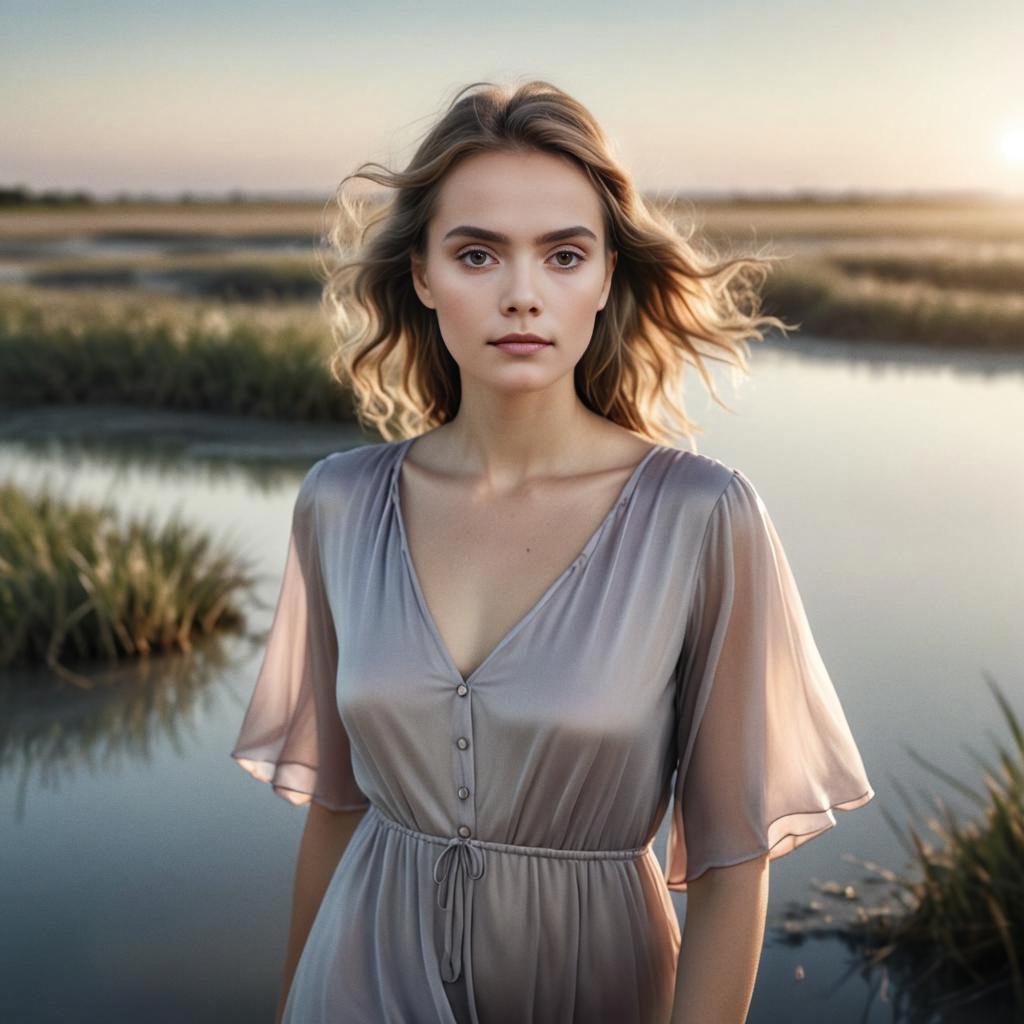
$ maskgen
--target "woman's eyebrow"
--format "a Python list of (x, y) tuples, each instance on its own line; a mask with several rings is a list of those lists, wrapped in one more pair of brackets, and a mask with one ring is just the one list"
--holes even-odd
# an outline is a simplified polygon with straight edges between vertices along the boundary
[[(496, 243), (507, 244), (511, 241), (507, 235), (486, 229), (469, 225), (462, 225), (452, 229), (446, 233), (443, 240), (461, 236), (480, 239)], [(534, 245), (540, 245), (576, 237), (588, 237), (597, 242), (597, 235), (586, 226), (578, 225), (549, 232), (534, 239)]]

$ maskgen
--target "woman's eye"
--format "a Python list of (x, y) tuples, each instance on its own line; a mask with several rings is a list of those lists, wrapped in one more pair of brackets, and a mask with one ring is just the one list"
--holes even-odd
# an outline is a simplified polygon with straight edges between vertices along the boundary
[[(556, 264), (560, 269), (569, 270), (576, 270), (586, 258), (573, 250), (561, 250), (554, 254), (554, 258), (563, 257), (569, 257), (578, 261), (574, 263), (560, 263)], [(487, 257), (491, 255), (482, 249), (470, 249), (460, 254), (455, 258), (459, 261), (472, 268), (483, 268), (487, 263), (479, 262), (465, 262), (468, 257)]]
[[(478, 255), (487, 257), (489, 254), (482, 250), (478, 249), (471, 249), (461, 254), (456, 258), (460, 261), (464, 261), (466, 257)], [(480, 267), (486, 265), (481, 263), (469, 263), (465, 265), (473, 267)]]
[(579, 262), (568, 265), (564, 264), (560, 265), (562, 269), (575, 269), (583, 262), (584, 257), (572, 250), (561, 250), (555, 254), (556, 257), (563, 256), (568, 256), (576, 259)]

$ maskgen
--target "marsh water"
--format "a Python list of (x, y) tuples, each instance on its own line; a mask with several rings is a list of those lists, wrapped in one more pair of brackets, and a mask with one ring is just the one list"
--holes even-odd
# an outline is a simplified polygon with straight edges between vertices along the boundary
[[(263, 653), (257, 635), (268, 627), (284, 561), (291, 506), (301, 477), (320, 454), (373, 440), (345, 428), (296, 426), (118, 410), (61, 410), (0, 416), (2, 478), (76, 497), (109, 500), (123, 515), (176, 513), (234, 545), (262, 577), (249, 625), (254, 638), (233, 637), (183, 657), (127, 667), (94, 691), (52, 690), (41, 672), (5, 680), (0, 725), (0, 1021), (271, 1022), (285, 949), (293, 869), (305, 813), (248, 776), (228, 757)], [(736, 388), (715, 372), (730, 415), (704, 397), (697, 376), (687, 382), (687, 411), (707, 428), (698, 450), (744, 470), (765, 501), (790, 559), (823, 659), (829, 668), (878, 796), (865, 809), (838, 815), (838, 826), (772, 865), (769, 928), (750, 1014), (750, 1024), (895, 1020), (892, 980), (862, 970), (844, 940), (781, 931), (787, 912), (814, 901), (832, 924), (852, 914), (856, 901), (819, 892), (818, 883), (847, 883), (866, 905), (881, 901), (889, 887), (847, 855), (902, 871), (907, 857), (880, 810), (907, 821), (893, 778), (912, 792), (936, 792), (957, 808), (957, 796), (913, 760), (906, 747), (970, 782), (980, 773), (968, 750), (1008, 736), (982, 673), (989, 672), (1021, 710), (1024, 643), (1018, 615), (1024, 601), (1024, 360), (942, 356), (912, 349), (773, 338), (753, 351), (753, 376)], [(663, 821), (654, 849), (663, 860), (668, 822)], [(682, 922), (686, 897), (673, 896)]]

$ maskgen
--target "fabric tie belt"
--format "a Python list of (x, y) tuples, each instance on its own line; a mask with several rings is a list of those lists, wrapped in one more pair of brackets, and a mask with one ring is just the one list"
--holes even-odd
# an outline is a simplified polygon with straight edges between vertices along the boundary
[[(483, 852), (479, 845), (472, 843), (470, 839), (456, 836), (450, 839), (446, 847), (434, 862), (433, 877), (438, 886), (437, 894), (439, 907), (446, 911), (444, 955), (442, 961), (442, 976), (445, 981), (454, 981), (460, 976), (464, 936), (466, 892), (466, 876), (475, 879), (483, 875), (485, 865)], [(456, 884), (458, 879), (463, 884)]]
[(578, 860), (632, 860), (643, 856), (650, 851), (653, 839), (641, 847), (618, 850), (580, 850), (549, 848), (497, 842), (462, 836), (444, 837), (411, 829), (394, 820), (376, 805), (371, 803), (370, 810), (376, 814), (382, 824), (417, 839), (444, 847), (433, 863), (433, 878), (436, 885), (438, 906), (445, 913), (444, 944), (441, 972), (444, 981), (453, 982), (461, 976), (464, 950), (467, 944), (466, 923), (472, 919), (469, 911), (472, 895), (468, 880), (481, 878), (485, 870), (484, 849), (519, 855)]

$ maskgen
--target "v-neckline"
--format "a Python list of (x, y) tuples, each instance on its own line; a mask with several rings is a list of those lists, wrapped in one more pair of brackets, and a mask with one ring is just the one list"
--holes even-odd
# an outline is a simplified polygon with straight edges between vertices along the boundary
[(491, 663), (498, 654), (533, 618), (564, 581), (584, 562), (589, 558), (609, 524), (621, 506), (626, 504), (637, 484), (644, 469), (656, 453), (665, 447), (655, 443), (636, 465), (611, 506), (580, 552), (504, 635), (469, 675), (464, 677), (455, 662), (429, 608), (410, 552), (401, 504), (399, 482), (405, 455), (417, 435), (397, 443), (395, 457), (392, 464), (388, 495), (397, 521), (405, 571), (414, 592), (423, 620), (451, 673), (460, 684), (467, 686)]

